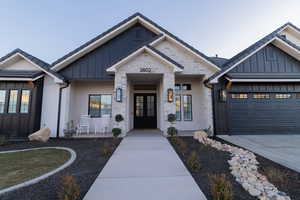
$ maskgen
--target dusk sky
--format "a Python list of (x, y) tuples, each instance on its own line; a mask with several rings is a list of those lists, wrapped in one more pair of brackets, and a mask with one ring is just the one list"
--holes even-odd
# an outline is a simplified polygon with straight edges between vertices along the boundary
[(167, 1), (157, 0), (144, 1), (140, 0), (116, 1), (108, 1), (92, 0), (88, 1), (60, 0), (43, 1), (39, 0), (22, 1), (18, 0), (2, 0), (1, 4), (0, 13), (1, 24), (0, 33), (0, 58), (17, 47), (45, 61), (51, 63), (82, 44), (110, 28), (136, 12), (140, 12), (183, 40), (209, 56), (217, 54), (221, 57), (229, 58), (288, 21), (300, 28), (300, 0), (253, 0), (249, 1), (235, 0), (206, 0), (190, 0), (186, 1), (178, 0)]

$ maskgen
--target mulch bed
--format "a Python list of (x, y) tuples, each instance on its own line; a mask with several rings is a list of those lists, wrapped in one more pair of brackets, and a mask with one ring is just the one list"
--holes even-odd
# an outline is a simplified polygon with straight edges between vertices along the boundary
[[(283, 166), (268, 159), (257, 154), (255, 154), (256, 158), (259, 163), (259, 172), (267, 177), (270, 182), (276, 186), (279, 190), (284, 192), (291, 197), (291, 199), (296, 200), (300, 199), (300, 173), (297, 172), (293, 170)], [(226, 143), (231, 145), (234, 146), (245, 149), (245, 148), (236, 145), (223, 140), (219, 138), (216, 139), (222, 143)], [(276, 176), (274, 176), (270, 175), (270, 170), (274, 171)]]
[[(170, 142), (179, 156), (186, 166), (192, 175), (194, 179), (205, 195), (208, 200), (212, 200), (213, 198), (211, 192), (209, 175), (216, 174), (225, 174), (228, 181), (230, 181), (232, 185), (233, 193), (233, 199), (238, 200), (255, 200), (256, 198), (251, 196), (247, 191), (245, 191), (239, 183), (235, 181), (235, 178), (231, 175), (228, 162), (227, 161), (231, 158), (229, 153), (217, 150), (209, 146), (206, 146), (200, 143), (191, 137), (180, 137), (187, 145), (187, 153), (183, 154), (181, 150), (173, 141), (169, 139)], [(187, 161), (188, 157), (192, 151), (196, 151), (199, 156), (200, 163), (202, 168), (197, 172), (193, 172), (187, 165)]]
[(113, 149), (112, 148), (113, 152), (119, 143), (120, 143), (121, 139), (104, 138), (98, 138), (96, 139), (52, 139), (48, 142), (43, 144), (38, 142), (20, 142), (8, 144), (0, 147), (0, 151), (24, 149), (29, 148), (53, 146), (68, 147), (72, 149), (76, 152), (77, 156), (76, 160), (72, 165), (61, 171), (57, 173), (38, 183), (7, 193), (0, 197), (1, 200), (13, 200), (17, 199), (28, 200), (54, 200), (58, 199), (58, 192), (61, 191), (61, 185), (62, 177), (66, 175), (70, 175), (75, 177), (77, 183), (80, 187), (80, 198), (78, 199), (83, 199), (88, 190), (107, 162), (110, 156), (104, 157), (102, 154), (102, 147), (109, 143)]

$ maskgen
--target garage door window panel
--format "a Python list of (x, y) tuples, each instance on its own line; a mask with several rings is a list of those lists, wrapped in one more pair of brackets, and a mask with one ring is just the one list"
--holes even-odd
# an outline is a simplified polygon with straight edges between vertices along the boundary
[(231, 98), (234, 99), (247, 99), (248, 98), (248, 94), (246, 93), (233, 93), (232, 95), (231, 93)]
[(270, 94), (264, 93), (255, 93), (254, 95), (253, 93), (253, 98), (256, 99), (270, 99)]
[(275, 98), (278, 99), (287, 99), (291, 98), (292, 95), (288, 93), (282, 93), (278, 94), (279, 93), (275, 94)]

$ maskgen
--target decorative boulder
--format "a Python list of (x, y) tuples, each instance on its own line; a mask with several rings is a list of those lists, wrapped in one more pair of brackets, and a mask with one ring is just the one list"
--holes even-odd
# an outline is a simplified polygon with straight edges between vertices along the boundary
[(51, 132), (52, 131), (48, 128), (43, 128), (38, 131), (28, 136), (28, 137), (30, 141), (34, 141), (47, 142), (49, 139)]

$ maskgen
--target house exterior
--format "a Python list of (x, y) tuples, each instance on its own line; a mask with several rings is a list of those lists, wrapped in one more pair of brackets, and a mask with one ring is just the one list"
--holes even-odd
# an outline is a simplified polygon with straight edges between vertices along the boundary
[[(215, 134), (240, 134), (297, 133), (300, 127), (298, 109), (300, 109), (300, 93), (299, 89), (300, 67), (299, 59), (300, 32), (298, 28), (288, 23), (232, 58), (228, 59), (213, 57), (208, 57), (141, 14), (136, 13), (110, 29), (54, 62), (50, 65), (31, 55), (21, 50), (17, 49), (0, 59), (0, 133), (12, 139), (22, 138), (42, 127), (50, 128), (52, 137), (64, 136), (64, 129), (67, 123), (73, 121), (76, 125), (84, 114), (90, 116), (90, 129), (100, 132), (107, 132), (116, 127), (121, 128), (124, 136), (133, 129), (160, 129), (165, 135), (167, 130), (171, 125), (176, 127), (179, 131), (190, 131), (211, 128)], [(176, 114), (176, 124), (170, 124), (167, 119), (169, 114)], [(125, 119), (121, 122), (115, 122), (114, 117), (120, 113)]]

